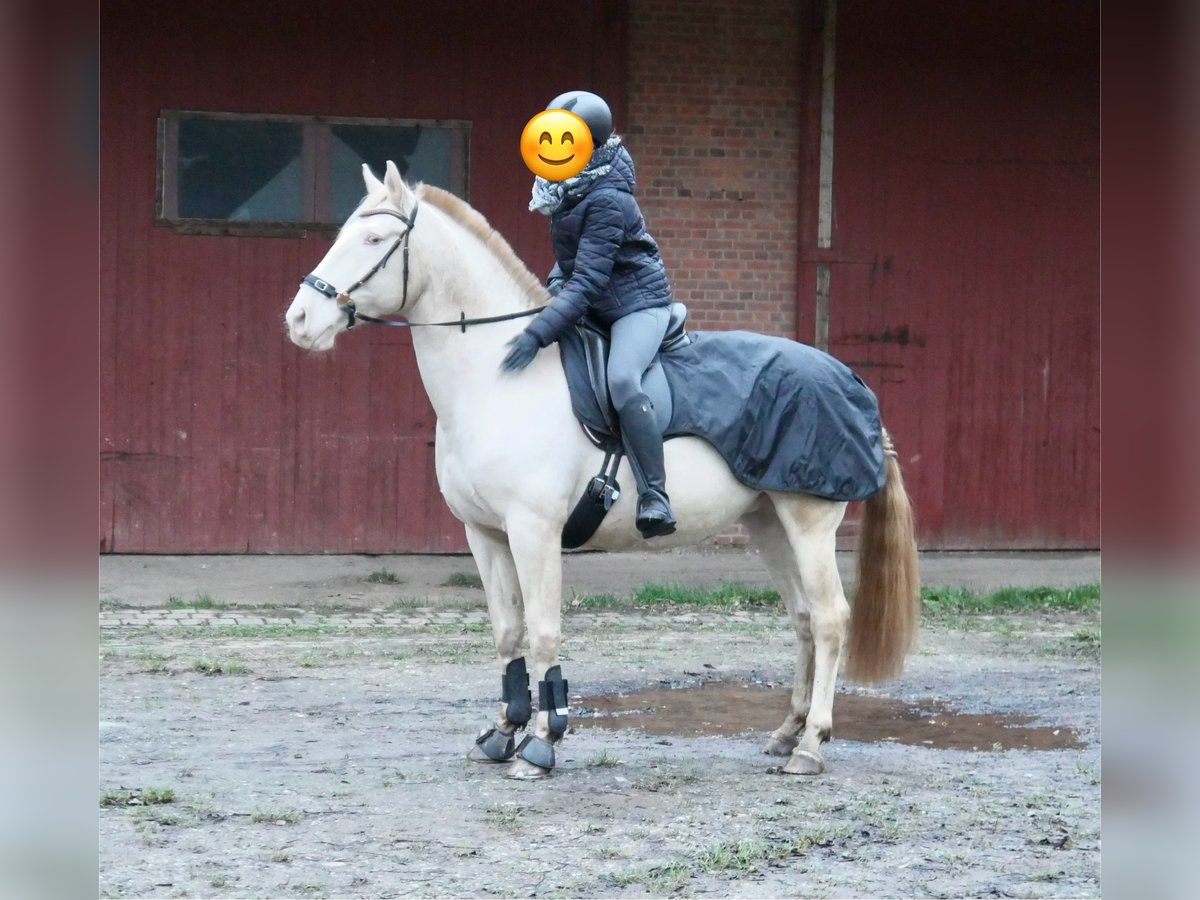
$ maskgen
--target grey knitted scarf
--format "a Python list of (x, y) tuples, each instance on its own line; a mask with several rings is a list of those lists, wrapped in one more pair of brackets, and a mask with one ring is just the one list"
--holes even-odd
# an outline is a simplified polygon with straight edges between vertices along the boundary
[(540, 212), (548, 216), (555, 212), (568, 196), (574, 198), (583, 196), (601, 179), (611, 171), (611, 165), (622, 143), (620, 137), (614, 134), (602, 146), (595, 148), (587, 166), (577, 175), (562, 181), (550, 181), (539, 176), (535, 178), (529, 210)]

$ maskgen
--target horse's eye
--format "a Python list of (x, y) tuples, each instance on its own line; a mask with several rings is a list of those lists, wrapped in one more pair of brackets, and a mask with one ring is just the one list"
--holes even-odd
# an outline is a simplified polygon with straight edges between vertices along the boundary
[(573, 144), (574, 142), (573, 136), (571, 132), (567, 131), (562, 134), (562, 141), (563, 145), (569, 142)]
[(373, 233), (369, 233), (365, 239), (366, 243), (371, 245), (378, 244), (384, 239), (381, 236)]

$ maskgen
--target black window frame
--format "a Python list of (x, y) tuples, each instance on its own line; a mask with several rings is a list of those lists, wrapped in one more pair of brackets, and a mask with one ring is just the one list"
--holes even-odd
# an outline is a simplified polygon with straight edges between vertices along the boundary
[[(470, 152), (472, 124), (469, 120), (396, 118), (248, 113), (171, 109), (160, 110), (157, 122), (155, 225), (186, 234), (281, 237), (303, 237), (312, 234), (334, 235), (343, 223), (321, 221), (315, 218), (328, 212), (330, 203), (329, 162), (331, 129), (339, 125), (434, 128), (458, 132), (459, 140), (451, 142), (454, 155), (450, 167), (452, 179), (459, 179), (448, 188), (465, 201), (470, 201)], [(301, 160), (303, 168), (302, 214), (313, 218), (300, 221), (239, 220), (183, 217), (178, 215), (178, 126), (181, 121), (196, 118), (221, 121), (274, 122), (300, 125), (302, 130)]]

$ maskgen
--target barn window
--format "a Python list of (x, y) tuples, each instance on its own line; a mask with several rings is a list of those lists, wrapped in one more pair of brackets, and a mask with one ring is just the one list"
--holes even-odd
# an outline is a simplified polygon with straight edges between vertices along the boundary
[(159, 144), (157, 222), (182, 231), (211, 234), (276, 234), (295, 237), (309, 230), (331, 230), (343, 223), (363, 197), (361, 165), (366, 162), (381, 177), (387, 160), (394, 160), (407, 180), (435, 184), (467, 200), (470, 123), (458, 121), (307, 117), (166, 111), (159, 118)]

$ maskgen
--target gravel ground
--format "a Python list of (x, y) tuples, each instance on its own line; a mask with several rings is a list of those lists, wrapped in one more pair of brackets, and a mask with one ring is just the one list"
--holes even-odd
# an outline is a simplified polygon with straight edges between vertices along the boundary
[[(488, 629), (465, 600), (459, 612), (409, 610), (369, 624), (347, 611), (248, 625), (103, 627), (100, 650), (100, 894), (107, 897), (696, 896), (747, 897), (1071, 897), (1100, 895), (1100, 716), (1099, 613), (967, 618), (929, 623), (902, 679), (864, 692), (920, 705), (939, 700), (962, 712), (1024, 714), (1034, 725), (1073, 730), (1081, 747), (1067, 750), (963, 750), (838, 739), (837, 709), (825, 775), (806, 780), (771, 774), (760, 745), (778, 721), (757, 708), (716, 710), (726, 721), (745, 712), (744, 734), (728, 736), (663, 735), (595, 728), (576, 715), (553, 778), (533, 783), (507, 781), (500, 767), (465, 760), (473, 737), (493, 715), (499, 683)], [(575, 613), (565, 616), (563, 667), (574, 695), (608, 695), (648, 688), (680, 688), (706, 681), (766, 685), (791, 683), (792, 638), (780, 613)], [(118, 791), (172, 790), (170, 803), (129, 805)]]

